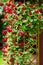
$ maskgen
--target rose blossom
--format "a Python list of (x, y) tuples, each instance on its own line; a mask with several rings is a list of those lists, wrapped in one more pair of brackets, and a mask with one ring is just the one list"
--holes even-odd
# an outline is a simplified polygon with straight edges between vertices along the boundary
[(7, 32), (7, 30), (3, 30), (2, 33), (4, 36)]
[(8, 32), (12, 32), (12, 30), (10, 26), (7, 26), (6, 29)]

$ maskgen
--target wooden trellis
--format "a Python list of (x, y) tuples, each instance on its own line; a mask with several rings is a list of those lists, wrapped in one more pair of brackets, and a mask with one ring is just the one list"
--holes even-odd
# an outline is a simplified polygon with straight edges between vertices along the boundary
[[(28, 60), (32, 63), (29, 65), (33, 65), (31, 64), (38, 65), (40, 65), (40, 41), (39, 30), (40, 30), (38, 25), (38, 35), (36, 36), (37, 40), (36, 46), (38, 49), (38, 54), (36, 51), (37, 55), (31, 60), (31, 59)], [(39, 0), (39, 4), (43, 3), (42, 2), (42, 0)], [(34, 63), (34, 62), (35, 58), (36, 60), (36, 64), (35, 64)], [(24, 4), (26, 1), (27, 0), (23, 0)], [(15, 1), (16, 0), (13, 0), (13, 4)], [(32, 55), (34, 53), (33, 51)], [(38, 58), (37, 60), (36, 58), (37, 58)], [(38, 44), (38, 45), (37, 46), (37, 44)], [(32, 46), (31, 45), (31, 47), (32, 47)]]

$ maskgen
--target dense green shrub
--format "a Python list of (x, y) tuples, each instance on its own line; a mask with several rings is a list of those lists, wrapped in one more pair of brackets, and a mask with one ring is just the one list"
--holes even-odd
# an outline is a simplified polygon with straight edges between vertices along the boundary
[(9, 2), (8, 2), (4, 5), (3, 12), (4, 20), (2, 21), (6, 23), (6, 21), (9, 23), (6, 28), (2, 31), (2, 35), (4, 35), (2, 41), (4, 45), (2, 50), (3, 54), (4, 58), (5, 56), (4, 61), (6, 61), (6, 64), (11, 65), (15, 65), (13, 64), (20, 65), (28, 65), (32, 62), (27, 60), (31, 58), (32, 58), (33, 52), (35, 51), (36, 53), (37, 49), (37, 48), (32, 47), (36, 44), (38, 43), (36, 43), (37, 39), (36, 40), (37, 33), (38, 35), (41, 31), (40, 32), (39, 28), (42, 29), (43, 28), (42, 24), (43, 26), (42, 21), (43, 23), (43, 19), (42, 15), (39, 10), (40, 9), (39, 4), (34, 4), (36, 5), (31, 4), (28, 2), (25, 3), (19, 2), (15, 4), (11, 3), (13, 1), (9, 0)]

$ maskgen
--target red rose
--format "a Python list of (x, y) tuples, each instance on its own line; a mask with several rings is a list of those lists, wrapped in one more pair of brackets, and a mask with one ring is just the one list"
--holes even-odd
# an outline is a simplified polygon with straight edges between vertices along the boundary
[(8, 38), (9, 37), (6, 37), (2, 39), (2, 42), (6, 42)]
[(22, 2), (18, 2), (18, 6), (22, 5)]
[(15, 7), (15, 4), (10, 5), (13, 7), (11, 8)]
[(32, 12), (28, 12), (29, 15), (32, 15)]
[(2, 33), (4, 36), (7, 32), (7, 30), (3, 30)]
[(6, 20), (7, 16), (7, 15), (5, 14), (3, 15)]
[(17, 34), (20, 36), (24, 35), (25, 33), (22, 31), (21, 31)]
[(14, 46), (18, 46), (18, 44), (16, 43), (14, 43)]
[(22, 55), (23, 54), (20, 50), (19, 54)]
[(7, 6), (4, 6), (3, 9), (5, 12), (7, 10)]
[(14, 14), (16, 14), (16, 10), (14, 10)]
[(33, 35), (31, 36), (29, 37), (33, 39), (36, 37)]
[(13, 60), (14, 59), (10, 58), (10, 62), (13, 62)]
[(10, 3), (6, 3), (6, 6), (10, 7), (8, 6), (12, 5)]
[(3, 56), (7, 56), (7, 54), (5, 53), (3, 53)]
[(25, 45), (24, 42), (21, 41), (20, 43), (20, 47), (23, 47)]
[(16, 20), (18, 20), (18, 17), (16, 17)]
[(15, 63), (18, 65), (19, 65), (19, 62)]
[(38, 13), (39, 13), (39, 10), (36, 10), (33, 12)]
[(6, 29), (8, 32), (12, 32), (12, 30), (10, 26), (7, 26)]
[(2, 52), (5, 53), (6, 53), (6, 49), (4, 48), (2, 48)]
[(6, 11), (7, 13), (12, 14), (12, 9), (8, 7)]
[(6, 49), (9, 45), (8, 44), (4, 44), (4, 46)]
[(33, 8), (33, 4), (29, 4), (29, 7)]
[(42, 17), (43, 16), (38, 16), (39, 21)]
[(22, 7), (22, 10), (26, 10), (26, 7)]
[(33, 25), (30, 23), (29, 22), (28, 27), (31, 27)]

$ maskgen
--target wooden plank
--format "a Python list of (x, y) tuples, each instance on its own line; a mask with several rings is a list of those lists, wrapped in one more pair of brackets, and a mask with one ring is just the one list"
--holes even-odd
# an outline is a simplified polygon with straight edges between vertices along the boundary
[(40, 65), (43, 65), (43, 30), (40, 35)]

